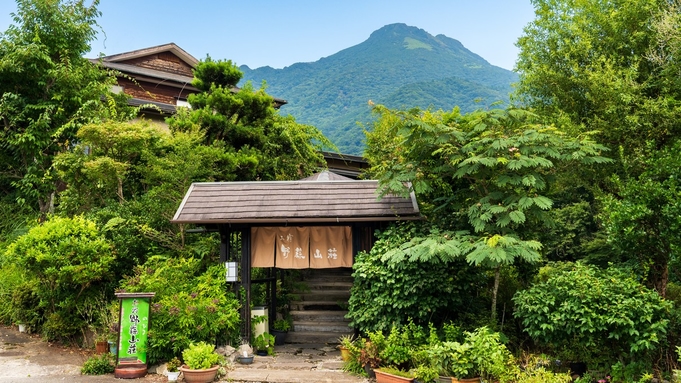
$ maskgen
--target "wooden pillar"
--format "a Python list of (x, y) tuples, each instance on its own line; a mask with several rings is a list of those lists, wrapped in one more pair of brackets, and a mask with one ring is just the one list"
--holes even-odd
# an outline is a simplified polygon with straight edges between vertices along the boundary
[(251, 301), (251, 233), (250, 228), (241, 230), (241, 285), (243, 288), (244, 297), (242, 297), (242, 301), (243, 305), (241, 314), (242, 314), (242, 339), (251, 343), (251, 309), (250, 305)]
[(219, 233), (221, 242), (219, 252), (220, 250), (220, 262), (224, 264), (230, 257), (230, 251), (231, 243), (230, 241), (231, 237), (229, 229), (224, 225), (219, 225)]
[(276, 314), (277, 302), (276, 293), (277, 277), (276, 268), (271, 268), (270, 273), (271, 281), (269, 282), (270, 286), (270, 291), (269, 293), (270, 297), (269, 320), (269, 326), (273, 326), (276, 319)]

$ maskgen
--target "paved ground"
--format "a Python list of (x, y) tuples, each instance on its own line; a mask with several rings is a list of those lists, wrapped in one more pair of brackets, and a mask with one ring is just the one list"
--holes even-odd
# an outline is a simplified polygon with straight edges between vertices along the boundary
[[(39, 337), (18, 332), (16, 328), (0, 327), (0, 383), (47, 383), (60, 382), (79, 383), (120, 382), (153, 383), (167, 382), (167, 378), (163, 375), (151, 373), (144, 378), (127, 380), (115, 379), (112, 374), (100, 376), (80, 376), (80, 367), (92, 355), (94, 351), (55, 345), (42, 341)], [(235, 364), (222, 381), (236, 383), (242, 382), (311, 383), (319, 382), (350, 383), (365, 383), (370, 380), (353, 376), (343, 372), (339, 352), (332, 347), (324, 345), (292, 345), (276, 346), (277, 355), (273, 357), (264, 357), (256, 356), (252, 365)], [(181, 376), (179, 382), (183, 381)]]

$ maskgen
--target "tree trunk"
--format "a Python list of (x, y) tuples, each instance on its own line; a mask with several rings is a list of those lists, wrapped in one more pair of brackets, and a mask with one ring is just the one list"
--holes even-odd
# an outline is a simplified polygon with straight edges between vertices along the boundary
[(649, 280), (653, 287), (658, 293), (661, 297), (665, 298), (669, 274), (668, 265), (668, 261), (666, 257), (655, 257), (658, 259), (654, 259), (649, 278)]
[(500, 266), (497, 266), (495, 269), (494, 285), (493, 290), (492, 304), (491, 313), (491, 317), (492, 321), (496, 321), (496, 314), (497, 298), (498, 290), (500, 279)]

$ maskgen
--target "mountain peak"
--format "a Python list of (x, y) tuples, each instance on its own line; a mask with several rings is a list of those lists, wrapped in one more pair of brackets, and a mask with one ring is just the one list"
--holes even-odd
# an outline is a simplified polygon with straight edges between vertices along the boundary
[(256, 84), (267, 81), (269, 93), (290, 102), (280, 112), (292, 114), (298, 122), (316, 126), (339, 147), (344, 154), (361, 154), (363, 147), (363, 132), (356, 122), (365, 123), (372, 118), (367, 103), (368, 99), (392, 108), (411, 108), (415, 107), (451, 110), (456, 105), (464, 112), (485, 106), (477, 103), (475, 99), (484, 99), (485, 104), (508, 100), (511, 84), (518, 78), (514, 73), (491, 65), (482, 58), (464, 47), (459, 41), (443, 35), (434, 36), (422, 29), (402, 23), (388, 24), (375, 31), (363, 42), (312, 63), (297, 63), (282, 69), (262, 68), (245, 71), (243, 82), (249, 80)]
[(369, 40), (375, 39), (396, 38), (412, 37), (413, 38), (418, 37), (427, 39), (432, 37), (429, 33), (422, 29), (415, 27), (402, 23), (395, 23), (386, 25), (379, 29), (375, 31), (370, 35)]

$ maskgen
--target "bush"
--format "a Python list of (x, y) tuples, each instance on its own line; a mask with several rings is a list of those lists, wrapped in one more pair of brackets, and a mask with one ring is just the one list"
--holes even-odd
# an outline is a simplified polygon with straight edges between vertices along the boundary
[(214, 265), (205, 270), (200, 260), (192, 258), (167, 258), (159, 256), (153, 256), (143, 265), (136, 267), (134, 276), (126, 279), (121, 285), (126, 292), (155, 292), (151, 307), (152, 315), (148, 337), (150, 350), (147, 355), (151, 364), (164, 360), (168, 360), (179, 354), (193, 342), (206, 341), (206, 342), (227, 341), (236, 342), (239, 337), (239, 304), (233, 293), (229, 292), (225, 281), (224, 266), (220, 264)]
[[(32, 228), (8, 247), (5, 253), (5, 262), (14, 262), (25, 270), (32, 279), (19, 286), (13, 298), (16, 303), (20, 305), (19, 311), (20, 319), (28, 323), (32, 328), (42, 331), (49, 340), (68, 338), (81, 334), (90, 324), (78, 314), (78, 307), (85, 300), (95, 296), (101, 296), (106, 289), (111, 276), (110, 267), (115, 259), (110, 245), (100, 234), (95, 224), (81, 217), (69, 218), (53, 217), (41, 225)], [(41, 322), (44, 329), (38, 328)]]
[(392, 227), (383, 232), (369, 254), (358, 253), (353, 268), (354, 283), (351, 289), (348, 318), (352, 319), (351, 325), (363, 332), (376, 331), (388, 331), (394, 326), (405, 325), (410, 317), (418, 325), (426, 325), (430, 322), (440, 324), (451, 318), (452, 313), (476, 311), (477, 291), (485, 289), (486, 278), (479, 268), (471, 267), (463, 260), (446, 264), (435, 259), (428, 262), (413, 261), (395, 262), (388, 262), (381, 260), (381, 255), (407, 241), (414, 233), (409, 226), (404, 227)]
[(190, 344), (189, 347), (182, 352), (183, 359), (188, 368), (195, 370), (204, 369), (209, 369), (220, 362), (220, 355), (214, 352), (215, 346), (204, 342), (199, 342)]
[(110, 373), (114, 373), (114, 367), (115, 369), (113, 357), (109, 353), (105, 353), (100, 356), (94, 356), (89, 358), (83, 365), (81, 369), (81, 374), (88, 375), (101, 375)]
[(643, 286), (624, 270), (613, 268), (603, 269), (578, 263), (567, 269), (545, 272), (547, 281), (534, 284), (531, 288), (517, 293), (514, 297), (516, 308), (515, 316), (522, 320), (525, 330), (540, 344), (551, 347), (558, 352), (566, 350), (570, 351), (564, 358), (609, 366), (618, 360), (628, 357), (632, 360), (642, 361), (647, 353), (656, 348), (666, 333), (668, 324), (667, 316), (672, 304), (664, 300), (654, 291)]

